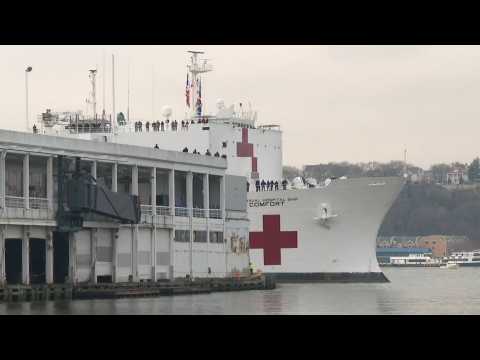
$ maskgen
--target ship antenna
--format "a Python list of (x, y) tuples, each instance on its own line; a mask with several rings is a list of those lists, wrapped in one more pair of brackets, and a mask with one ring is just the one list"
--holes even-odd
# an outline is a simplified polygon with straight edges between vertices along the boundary
[(91, 95), (92, 99), (91, 101), (93, 108), (93, 119), (95, 119), (97, 114), (96, 111), (96, 78), (97, 70), (95, 69), (91, 69), (90, 71), (89, 69), (92, 87), (92, 91)]
[(115, 65), (114, 54), (112, 54), (112, 109), (113, 113), (112, 117), (113, 117), (111, 126), (115, 135), (116, 132), (116, 122), (115, 103)]
[(103, 101), (102, 108), (102, 119), (104, 118), (105, 114), (105, 90), (106, 76), (106, 72), (105, 53), (105, 49), (103, 49), (103, 67), (102, 80), (103, 86), (102, 103)]
[(154, 86), (155, 84), (154, 65), (152, 65), (152, 90), (151, 88), (152, 94), (152, 111), (151, 120), (153, 123), (154, 119)]
[(404, 177), (406, 178), (408, 177), (407, 170), (407, 149), (405, 149), (404, 152)]
[(127, 75), (127, 123), (130, 123), (130, 58), (128, 62)]

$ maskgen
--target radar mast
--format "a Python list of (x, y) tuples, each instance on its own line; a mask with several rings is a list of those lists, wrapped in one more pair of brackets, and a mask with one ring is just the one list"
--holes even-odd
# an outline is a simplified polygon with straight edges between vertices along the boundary
[(198, 61), (198, 55), (205, 53), (202, 51), (187, 51), (192, 54), (191, 58), (191, 63), (187, 65), (188, 71), (190, 72), (192, 81), (191, 84), (191, 95), (192, 117), (195, 117), (197, 114), (197, 108), (198, 92), (197, 83), (199, 74), (209, 72), (213, 70), (213, 66), (209, 63), (208, 64), (209, 59), (200, 59), (204, 62), (200, 63)]

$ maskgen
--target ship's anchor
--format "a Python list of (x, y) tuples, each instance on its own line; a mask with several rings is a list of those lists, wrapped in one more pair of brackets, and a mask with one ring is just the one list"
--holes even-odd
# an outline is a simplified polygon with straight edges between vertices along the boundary
[(330, 229), (330, 225), (331, 219), (332, 219), (338, 216), (338, 214), (333, 214), (330, 204), (324, 203), (322, 203), (319, 207), (318, 214), (319, 212), (319, 216), (315, 217), (314, 220), (318, 221), (320, 225), (328, 229)]

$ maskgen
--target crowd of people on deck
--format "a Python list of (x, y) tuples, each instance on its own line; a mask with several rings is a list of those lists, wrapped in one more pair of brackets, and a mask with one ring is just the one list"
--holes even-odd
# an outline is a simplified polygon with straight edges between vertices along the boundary
[[(174, 131), (178, 131), (179, 122), (176, 120), (171, 121), (167, 119), (168, 120), (162, 121), (150, 122), (148, 121), (144, 123), (141, 121), (135, 121), (134, 126), (135, 132), (143, 132), (144, 127), (146, 132), (153, 131), (153, 132), (166, 131), (170, 126), (170, 130)], [(208, 118), (199, 118), (196, 122), (192, 119), (191, 121), (187, 120), (182, 120), (180, 123), (180, 129), (185, 131), (188, 130), (190, 124), (208, 124)]]
[[(224, 153), (224, 155), (220, 155), (220, 154), (217, 150), (213, 156), (216, 157), (228, 158), (227, 157)], [(211, 152), (208, 148), (205, 153), (206, 156), (212, 156)], [(192, 153), (192, 154), (196, 154), (201, 155), (201, 152), (200, 152), (195, 149), (194, 149)], [(188, 148), (186, 147), (184, 148), (183, 148), (182, 152), (187, 153), (189, 152)]]
[[(255, 188), (256, 192), (263, 191), (270, 191), (279, 190), (279, 183), (278, 181), (274, 181), (266, 180), (268, 181), (262, 180), (256, 180), (255, 184)], [(287, 189), (287, 185), (288, 183), (286, 179), (284, 179), (281, 183), (283, 191)], [(247, 181), (247, 192), (249, 191), (250, 185)]]

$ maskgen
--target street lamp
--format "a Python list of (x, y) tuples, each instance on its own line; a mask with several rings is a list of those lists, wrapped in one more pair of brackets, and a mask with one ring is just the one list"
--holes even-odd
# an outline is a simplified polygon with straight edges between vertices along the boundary
[(30, 131), (29, 126), (29, 117), (28, 98), (28, 73), (32, 71), (32, 67), (28, 66), (25, 70), (25, 80), (26, 98), (26, 131), (28, 132)]

